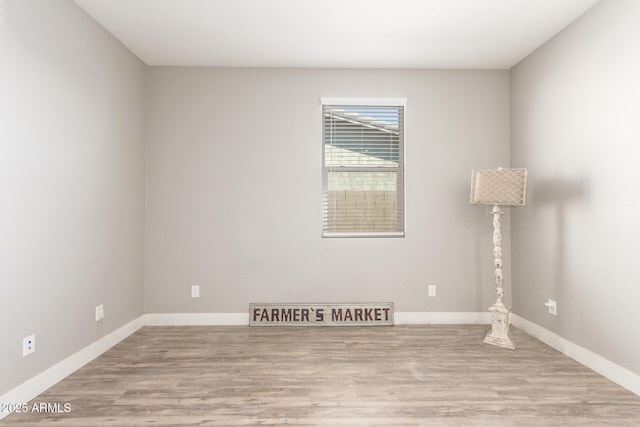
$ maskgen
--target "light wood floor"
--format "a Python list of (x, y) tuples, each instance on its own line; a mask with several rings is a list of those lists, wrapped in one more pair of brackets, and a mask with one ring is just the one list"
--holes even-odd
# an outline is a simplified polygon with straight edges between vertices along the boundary
[(150, 425), (288, 425), (486, 426), (640, 426), (640, 398), (520, 331), (512, 331), (519, 349), (512, 351), (481, 344), (488, 326), (430, 326), (277, 328), (222, 327), (145, 327), (34, 400), (35, 404), (50, 403), (70, 404), (70, 413), (33, 413), (13, 414), (0, 421), (0, 425), (123, 426)]

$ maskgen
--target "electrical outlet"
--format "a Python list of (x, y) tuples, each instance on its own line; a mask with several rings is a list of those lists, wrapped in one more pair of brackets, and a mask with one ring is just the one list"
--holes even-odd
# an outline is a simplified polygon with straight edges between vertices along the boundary
[(95, 321), (97, 322), (104, 318), (104, 308), (103, 304), (101, 304), (95, 307)]
[(428, 285), (428, 297), (436, 297), (437, 293), (437, 289), (436, 285)]
[(191, 287), (191, 294), (192, 298), (199, 298), (200, 296), (200, 287), (196, 285), (195, 285)]
[(35, 334), (33, 334), (23, 338), (23, 357), (24, 357), (35, 352)]
[(548, 310), (548, 313), (555, 316), (556, 314), (557, 316), (557, 302), (554, 300), (548, 299), (546, 303), (545, 304)]

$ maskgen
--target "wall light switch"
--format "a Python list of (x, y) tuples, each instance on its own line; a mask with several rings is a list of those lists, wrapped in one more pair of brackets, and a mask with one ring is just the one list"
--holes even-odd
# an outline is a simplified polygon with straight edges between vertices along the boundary
[(428, 297), (436, 297), (437, 291), (436, 293), (437, 288), (436, 285), (428, 285)]
[(557, 315), (557, 302), (554, 300), (548, 299), (546, 303), (545, 304), (548, 310), (548, 313), (554, 315), (554, 316)]
[(191, 287), (191, 294), (192, 298), (199, 298), (200, 296), (200, 287), (196, 285), (195, 285)]
[(103, 304), (101, 304), (95, 307), (95, 320), (96, 322), (104, 318), (104, 308)]

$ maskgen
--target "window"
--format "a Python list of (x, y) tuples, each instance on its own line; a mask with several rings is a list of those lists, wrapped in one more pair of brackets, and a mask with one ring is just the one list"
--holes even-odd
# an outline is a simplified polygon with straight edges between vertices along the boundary
[(404, 237), (404, 118), (405, 100), (392, 99), (376, 100), (361, 99), (347, 100), (322, 98), (323, 128), (323, 237)]

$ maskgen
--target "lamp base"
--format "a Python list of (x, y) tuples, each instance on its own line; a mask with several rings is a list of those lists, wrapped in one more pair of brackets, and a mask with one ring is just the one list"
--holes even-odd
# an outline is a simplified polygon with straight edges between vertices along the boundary
[(516, 346), (509, 336), (510, 309), (504, 306), (504, 304), (498, 302), (488, 309), (491, 313), (492, 330), (488, 332), (483, 341), (484, 343), (493, 345), (504, 348), (515, 350)]

